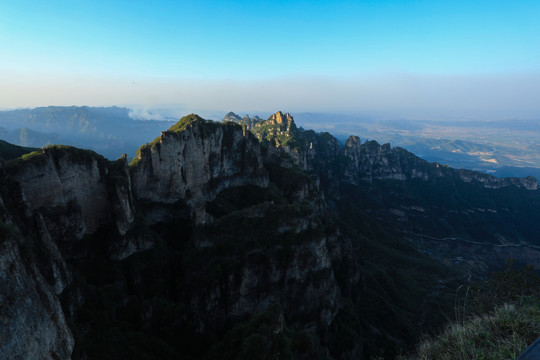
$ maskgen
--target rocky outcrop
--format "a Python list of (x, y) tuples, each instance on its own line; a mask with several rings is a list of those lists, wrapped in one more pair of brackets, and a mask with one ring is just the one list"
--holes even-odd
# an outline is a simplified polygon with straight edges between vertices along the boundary
[(494, 176), (482, 173), (463, 169), (455, 170), (461, 180), (470, 183), (480, 183), (484, 188), (498, 189), (504, 187), (511, 186), (515, 186), (519, 188), (524, 188), (528, 190), (538, 190), (538, 182), (536, 178), (532, 176), (530, 176), (523, 178), (498, 178)]
[[(1, 335), (2, 350), (10, 355), (0, 357), (28, 359), (70, 359), (74, 344), (73, 337), (68, 327), (58, 298), (73, 280), (72, 270), (67, 264), (69, 259), (80, 256), (74, 249), (85, 236), (107, 227), (116, 230), (119, 236), (125, 235), (135, 219), (126, 156), (115, 162), (110, 162), (93, 152), (65, 146), (47, 147), (9, 163), (2, 180), (5, 187), (3, 191), (9, 203), (1, 202), (1, 220), (11, 226), (19, 241), (10, 236), (2, 242), (0, 267), (5, 270), (0, 272), (8, 277), (1, 280), (1, 293), (9, 297), (8, 307), (3, 307), (1, 314), (10, 314), (9, 327), (1, 327), (10, 333)], [(86, 250), (80, 250), (84, 256)]]
[[(360, 358), (362, 337), (372, 331), (396, 344), (401, 330), (372, 325), (378, 321), (360, 314), (384, 297), (383, 306), (375, 306), (378, 316), (396, 303), (393, 284), (401, 278), (395, 271), (378, 271), (378, 252), (400, 236), (416, 237), (436, 231), (476, 235), (461, 219), (469, 220), (489, 231), (494, 218), (514, 221), (500, 236), (514, 235), (513, 224), (533, 224), (531, 215), (519, 223), (507, 214), (523, 217), (524, 212), (510, 211), (496, 201), (485, 211), (483, 201), (494, 192), (464, 183), (477, 183), (488, 189), (515, 186), (531, 190), (537, 189), (536, 179), (499, 179), (483, 174), (429, 163), (404, 150), (350, 136), (343, 148), (333, 135), (298, 129), (291, 115), (278, 112), (265, 121), (228, 113), (224, 123), (211, 122), (194, 115), (186, 116), (150, 144), (143, 145), (129, 168), (125, 156), (113, 163), (94, 153), (69, 147), (48, 147), (0, 168), (0, 323), (0, 357), (69, 359), (75, 343), (64, 316), (75, 326), (74, 335), (92, 337), (103, 328), (132, 346), (141, 333), (158, 337), (143, 346), (161, 345), (177, 336), (219, 336), (232, 322), (243, 321), (279, 303), (278, 333), (288, 326), (310, 334), (323, 347), (331, 342), (328, 334), (340, 326), (362, 328), (351, 338), (348, 350), (334, 349), (337, 355), (347, 351)], [(467, 191), (458, 194), (445, 214), (442, 189), (458, 187)], [(332, 214), (343, 214), (344, 235), (336, 227)], [(476, 191), (480, 200), (477, 206), (468, 196)], [(349, 313), (363, 320), (347, 323)], [(96, 308), (102, 317), (96, 323), (92, 317)], [(348, 307), (342, 319), (334, 322), (340, 311)], [(526, 196), (529, 192), (519, 190), (515, 193)], [(368, 244), (372, 235), (377, 246)], [(100, 335), (92, 340), (106, 341)], [(82, 312), (86, 320), (76, 318)], [(416, 260), (412, 251), (406, 254)], [(389, 253), (402, 253), (392, 248)]]
[(235, 122), (244, 126), (247, 130), (251, 130), (258, 124), (263, 121), (262, 119), (255, 115), (252, 119), (249, 115), (245, 114), (242, 118), (234, 113), (233, 112), (229, 112), (224, 116), (223, 121), (224, 122)]
[(266, 125), (277, 125), (277, 134), (282, 134), (282, 133), (294, 131), (296, 128), (296, 124), (295, 124), (292, 116), (288, 113), (283, 114), (280, 110), (278, 112), (270, 116), (268, 120), (266, 121)]
[[(18, 241), (11, 236), (1, 236), (0, 242), (0, 359), (70, 359), (74, 345), (74, 339), (64, 317), (60, 302), (41, 274), (36, 265), (23, 259), (19, 250)], [(32, 251), (27, 248), (27, 252)]]
[(240, 116), (239, 116), (233, 112), (229, 112), (224, 116), (223, 121), (226, 122), (238, 122), (241, 120)]
[(194, 114), (184, 118), (176, 125), (167, 131), (162, 132), (161, 136), (152, 144), (141, 148), (131, 171), (134, 195), (143, 200), (156, 203), (171, 204), (183, 200), (191, 209), (196, 223), (204, 223), (212, 220), (205, 210), (205, 204), (213, 200), (220, 191), (231, 187), (247, 185), (268, 186), (268, 176), (262, 162), (260, 146), (256, 138), (250, 133), (237, 124), (231, 123), (222, 124), (204, 120)]
[[(86, 154), (81, 150), (73, 148), (44, 148), (32, 158), (26, 161), (13, 172), (12, 177), (20, 186), (28, 218), (35, 210), (46, 209), (57, 209), (62, 213), (69, 214), (70, 218), (69, 234), (65, 232), (66, 228), (62, 218), (62, 224), (54, 224), (59, 233), (55, 235), (62, 238), (69, 237), (80, 238), (86, 232), (91, 233), (109, 221), (111, 217), (105, 178), (105, 170), (103, 165), (99, 163), (97, 154)], [(69, 206), (71, 211), (66, 211)]]
[(11, 187), (10, 197), (16, 208), (16, 222), (27, 237), (34, 238), (40, 252), (40, 270), (56, 294), (60, 294), (71, 281), (71, 275), (65, 260), (74, 255), (72, 248), (87, 234), (92, 234), (103, 227), (113, 226), (119, 234), (124, 236), (134, 221), (134, 211), (128, 170), (125, 156), (113, 164), (93, 152), (64, 146), (44, 148), (11, 165), (8, 170)]
[[(118, 230), (121, 234), (125, 233), (133, 220), (133, 206), (130, 193), (130, 183), (125, 156), (113, 165), (94, 152), (68, 147), (46, 147), (35, 153), (10, 171), (10, 176), (19, 186), (26, 216), (31, 217), (38, 213), (45, 218), (47, 230), (55, 239), (69, 241), (82, 238), (85, 233), (91, 233), (110, 223), (112, 219), (116, 220)], [(108, 175), (109, 170), (116, 172)]]
[[(251, 130), (257, 137), (261, 141), (266, 144), (265, 161), (275, 163), (285, 167), (297, 166), (304, 171), (308, 172), (314, 181), (318, 183), (321, 175), (330, 176), (328, 172), (333, 169), (335, 161), (339, 153), (340, 145), (336, 138), (328, 133), (324, 133), (318, 134), (313, 131), (306, 131), (299, 129), (296, 125), (292, 116), (288, 113), (283, 113), (280, 111), (270, 116), (266, 121), (260, 121), (256, 123)], [(323, 175), (318, 173), (323, 171)]]
[[(188, 300), (192, 309), (200, 309), (194, 315), (200, 330), (211, 328), (224, 323), (229, 319), (242, 318), (265, 311), (270, 304), (280, 304), (288, 323), (296, 328), (312, 332), (327, 330), (342, 305), (340, 293), (334, 273), (330, 245), (338, 240), (336, 235), (324, 236), (317, 227), (316, 218), (310, 220), (311, 214), (291, 216), (286, 220), (271, 212), (274, 210), (270, 207), (260, 215), (274, 220), (254, 220), (254, 223), (270, 222), (273, 226), (255, 227), (265, 229), (265, 235), (258, 235), (263, 238), (270, 237), (279, 243), (285, 243), (287, 238), (292, 240), (286, 245), (277, 245), (267, 246), (257, 241), (256, 236), (252, 229), (239, 230), (237, 236), (249, 240), (243, 242), (224, 236), (215, 237), (207, 233), (202, 235), (206, 242), (205, 247), (210, 248), (220, 244), (224, 237), (231, 243), (237, 242), (240, 250), (230, 253), (221, 253), (219, 257), (208, 256), (200, 267), (189, 274), (187, 285), (192, 291)], [(220, 274), (207, 287), (199, 287), (200, 279), (215, 272), (216, 263), (227, 264), (234, 267), (233, 271), (220, 267)], [(304, 239), (293, 242), (293, 238)]]
[(535, 190), (539, 187), (534, 177), (520, 178), (499, 178), (483, 173), (467, 170), (457, 170), (434, 163), (430, 163), (401, 148), (391, 148), (390, 144), (379, 145), (376, 141), (367, 141), (363, 143), (357, 136), (351, 136), (347, 140), (342, 151), (348, 162), (344, 168), (344, 174), (350, 183), (356, 184), (360, 181), (387, 180), (404, 180), (417, 179), (428, 180), (436, 178), (447, 177), (461, 180), (468, 183), (478, 183), (486, 188), (497, 189), (511, 185), (530, 190)]

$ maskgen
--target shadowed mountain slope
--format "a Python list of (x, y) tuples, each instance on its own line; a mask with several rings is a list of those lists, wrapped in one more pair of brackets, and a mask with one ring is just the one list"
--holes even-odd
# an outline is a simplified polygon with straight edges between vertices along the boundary
[[(2, 317), (17, 312), (2, 340), (16, 356), (31, 358), (222, 358), (368, 359), (384, 350), (387, 357), (410, 347), (419, 335), (442, 326), (452, 306), (454, 290), (469, 277), (482, 278), (511, 252), (522, 262), (537, 263), (540, 201), (535, 178), (499, 179), (484, 174), (454, 169), (427, 162), (402, 149), (350, 137), (343, 146), (330, 134), (298, 129), (291, 115), (278, 112), (267, 120), (238, 118), (229, 114), (225, 122), (208, 121), (192, 113), (140, 148), (135, 159), (128, 165), (126, 156), (112, 162), (93, 152), (66, 146), (50, 146), (5, 163), (1, 171), (0, 240), (3, 250), (0, 265), (19, 281), (4, 283), (2, 292), (9, 301), (2, 309)], [(34, 299), (30, 307), (21, 306), (24, 297)], [(16, 342), (17, 333), (29, 341)]]

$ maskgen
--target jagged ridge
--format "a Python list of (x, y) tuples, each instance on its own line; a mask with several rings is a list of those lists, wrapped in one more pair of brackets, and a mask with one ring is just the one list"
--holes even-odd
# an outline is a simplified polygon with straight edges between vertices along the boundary
[[(23, 267), (31, 267), (45, 278), (43, 288), (49, 298), (63, 300), (63, 313), (58, 313), (61, 338), (50, 352), (65, 359), (73, 347), (63, 315), (75, 324), (76, 339), (91, 339), (90, 343), (75, 343), (75, 357), (84, 357), (115, 340), (122, 341), (121, 349), (144, 351), (132, 332), (143, 332), (172, 356), (222, 354), (219, 343), (234, 329), (226, 325), (231, 322), (237, 324), (266, 310), (274, 302), (272, 326), (283, 339), (297, 345), (281, 350), (301, 355), (297, 341), (308, 342), (304, 350), (312, 358), (327, 356), (359, 358), (377, 353), (379, 346), (400, 347), (420, 331), (411, 324), (420, 314), (414, 302), (432, 290), (437, 276), (446, 279), (439, 267), (408, 243), (408, 237), (458, 233), (473, 238), (479, 235), (458, 223), (464, 219), (479, 219), (487, 225), (495, 216), (523, 230), (511, 233), (503, 221), (491, 227), (505, 236), (514, 235), (527, 242), (538, 225), (534, 212), (518, 220), (503, 212), (502, 206), (535, 207), (538, 202), (537, 191), (524, 192), (523, 187), (535, 188), (533, 182), (501, 181), (428, 163), (403, 150), (351, 137), (343, 147), (328, 133), (319, 134), (297, 128), (291, 115), (279, 112), (251, 127), (254, 135), (243, 125), (207, 121), (192, 113), (140, 149), (129, 169), (125, 158), (110, 163), (95, 153), (60, 147), (46, 148), (10, 164), (2, 174), (1, 221), (13, 225), (16, 236), (2, 239), (16, 249), (21, 238), (32, 238), (37, 258), (28, 257), (14, 272), (31, 282)], [(457, 206), (443, 204), (443, 196), (432, 199), (426, 196), (453, 188)], [(493, 197), (496, 216), (476, 205)], [(50, 343), (50, 338), (33, 332), (38, 347)], [(468, 211), (455, 222), (455, 214), (436, 209), (444, 205), (453, 211)], [(215, 344), (215, 349), (193, 348), (194, 343)], [(50, 304), (36, 304), (38, 312), (50, 311)], [(13, 347), (13, 354), (29, 354), (24, 347)], [(182, 339), (180, 348), (162, 339)], [(91, 332), (114, 334), (104, 340)], [(14, 298), (21, 296), (14, 287), (7, 290)], [(459, 199), (474, 192), (481, 198)], [(204, 342), (205, 336), (221, 339), (216, 342)], [(530, 231), (520, 226), (531, 221)], [(114, 330), (129, 335), (116, 336)], [(440, 228), (428, 228), (432, 222)], [(523, 206), (518, 199), (528, 199)]]

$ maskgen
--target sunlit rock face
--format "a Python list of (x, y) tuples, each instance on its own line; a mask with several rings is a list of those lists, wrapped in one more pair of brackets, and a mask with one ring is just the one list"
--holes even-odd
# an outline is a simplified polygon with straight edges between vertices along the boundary
[(419, 179), (426, 180), (443, 177), (459, 179), (468, 183), (478, 183), (486, 188), (497, 189), (511, 185), (530, 190), (535, 190), (539, 187), (537, 181), (534, 177), (518, 178), (499, 178), (486, 174), (469, 170), (456, 170), (446, 166), (442, 166), (436, 163), (430, 163), (401, 148), (391, 148), (390, 144), (379, 145), (376, 141), (367, 141), (362, 144), (360, 138), (352, 136), (347, 139), (342, 151), (343, 155), (349, 159), (348, 164), (344, 169), (344, 173), (350, 182), (356, 184), (360, 181), (385, 180), (400, 180)]
[(530, 176), (523, 178), (498, 178), (490, 175), (468, 170), (461, 169), (456, 171), (460, 179), (468, 183), (475, 182), (482, 184), (486, 188), (498, 189), (504, 187), (513, 185), (520, 188), (524, 188), (528, 190), (538, 190), (538, 183), (536, 177)]
[[(436, 231), (453, 231), (466, 237), (468, 229), (446, 221), (446, 214), (464, 214), (465, 219), (475, 215), (495, 229), (505, 218), (505, 209), (463, 207), (460, 201), (445, 214), (440, 203), (424, 199), (424, 192), (441, 193), (438, 181), (488, 193), (492, 188), (511, 187), (537, 190), (536, 178), (500, 179), (484, 174), (427, 162), (404, 150), (350, 136), (343, 147), (332, 135), (299, 129), (290, 114), (278, 112), (265, 121), (247, 116), (240, 118), (231, 112), (224, 123), (211, 122), (192, 114), (182, 119), (153, 142), (143, 146), (129, 167), (125, 156), (112, 163), (92, 152), (61, 146), (46, 148), (15, 162), (0, 164), (0, 358), (69, 359), (77, 351), (73, 338), (95, 325), (77, 322), (78, 310), (93, 311), (96, 299), (110, 305), (111, 314), (102, 313), (114, 324), (117, 309), (122, 309), (134, 332), (170, 327), (176, 331), (190, 326), (198, 334), (211, 334), (227, 324), (262, 313), (274, 304), (281, 305), (275, 332), (283, 331), (284, 324), (310, 334), (324, 348), (334, 320), (350, 300), (360, 303), (367, 296), (362, 243), (355, 243), (338, 227), (335, 215), (363, 215), (349, 221), (361, 221), (354, 232), (379, 221), (383, 227), (405, 229), (408, 235), (436, 239), (429, 224), (436, 222)], [(376, 185), (383, 183), (397, 200), (374, 201), (382, 194)], [(490, 253), (500, 256), (520, 249), (521, 243), (508, 250), (506, 243)], [(420, 183), (420, 199), (414, 198), (405, 186)], [(361, 358), (361, 341), (349, 349), (352, 358)], [(530, 252), (522, 261), (538, 263), (538, 254)], [(175, 311), (161, 317), (160, 311), (175, 303)], [(536, 193), (508, 188), (526, 196)], [(356, 206), (348, 208), (347, 196)], [(162, 271), (156, 280), (153, 270)], [(372, 323), (366, 329), (379, 329)], [(385, 331), (395, 336), (390, 326)]]
[(268, 176), (263, 166), (259, 142), (251, 133), (234, 123), (221, 124), (203, 120), (194, 115), (193, 119), (186, 119), (186, 126), (179, 131), (174, 129), (163, 132), (156, 143), (142, 148), (138, 155), (138, 160), (131, 173), (134, 194), (139, 198), (150, 202), (171, 204), (182, 200), (190, 207), (197, 223), (204, 223), (211, 220), (205, 211), (205, 204), (214, 199), (219, 192), (230, 187), (249, 185), (268, 187)]

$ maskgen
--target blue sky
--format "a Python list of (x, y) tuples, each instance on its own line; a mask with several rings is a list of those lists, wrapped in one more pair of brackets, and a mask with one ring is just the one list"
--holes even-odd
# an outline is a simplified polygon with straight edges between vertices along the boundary
[[(317, 111), (399, 109), (460, 110), (487, 110), (534, 114), (540, 115), (540, 107), (529, 95), (532, 91), (540, 99), (540, 1), (159, 1), (47, 1), (1, 0), (0, 5), (0, 79), (5, 85), (0, 88), (0, 108), (45, 105), (119, 105), (128, 104), (177, 106), (188, 109), (217, 109), (268, 110), (272, 107)], [(476, 106), (469, 97), (477, 95)]]

